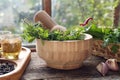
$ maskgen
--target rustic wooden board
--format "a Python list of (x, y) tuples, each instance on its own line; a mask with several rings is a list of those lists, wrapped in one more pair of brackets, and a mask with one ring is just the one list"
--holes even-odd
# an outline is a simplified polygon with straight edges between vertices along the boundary
[(0, 59), (0, 61), (4, 61), (2, 62), (6, 61), (14, 63), (16, 65), (15, 70), (12, 71), (3, 75), (0, 75), (0, 80), (19, 80), (21, 76), (28, 64), (31, 58), (30, 52), (31, 53), (30, 49), (23, 47), (22, 48), (22, 49), (20, 53), (19, 58), (18, 60), (7, 60), (3, 58)]
[[(120, 80), (120, 70), (118, 71), (113, 71), (109, 70), (107, 74), (105, 75), (107, 76), (103, 76), (96, 70), (96, 66), (101, 62), (105, 62), (106, 60), (104, 58), (96, 56), (91, 55), (88, 59), (83, 62), (83, 66), (80, 68), (72, 70), (63, 70), (55, 69), (47, 67), (47, 65), (45, 61), (41, 58), (40, 59), (37, 52), (32, 52), (31, 55), (31, 60), (27, 68), (22, 76), (20, 80)], [(118, 63), (119, 65), (119, 69), (120, 67), (120, 63)]]

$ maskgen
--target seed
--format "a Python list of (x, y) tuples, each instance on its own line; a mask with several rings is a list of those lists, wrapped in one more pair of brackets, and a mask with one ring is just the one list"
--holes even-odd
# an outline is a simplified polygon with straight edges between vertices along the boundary
[(15, 65), (12, 63), (4, 62), (0, 62), (0, 75), (2, 75), (10, 72), (14, 70), (15, 69)]

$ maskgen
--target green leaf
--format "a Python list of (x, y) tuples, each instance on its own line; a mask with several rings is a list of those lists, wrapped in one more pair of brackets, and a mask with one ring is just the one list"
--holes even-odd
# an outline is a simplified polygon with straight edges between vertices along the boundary
[(118, 52), (119, 46), (120, 45), (113, 45), (111, 48), (113, 54), (116, 54)]
[(71, 28), (70, 28), (65, 31), (64, 32), (59, 30), (55, 30), (51, 32), (43, 27), (39, 24), (35, 24), (34, 26), (34, 24), (26, 23), (24, 24), (26, 25), (23, 32), (23, 38), (29, 42), (33, 41), (35, 38), (45, 40), (57, 40), (61, 41), (66, 40), (80, 40), (84, 39), (84, 36), (86, 35), (83, 34), (85, 31), (83, 27), (75, 26)]

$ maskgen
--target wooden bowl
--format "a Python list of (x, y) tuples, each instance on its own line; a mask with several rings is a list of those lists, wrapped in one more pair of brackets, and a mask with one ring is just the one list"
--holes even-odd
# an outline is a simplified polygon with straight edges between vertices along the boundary
[(83, 40), (77, 40), (61, 41), (46, 41), (48, 40), (41, 41), (40, 39), (36, 39), (36, 49), (39, 56), (46, 61), (48, 67), (59, 69), (67, 70), (74, 69), (81, 67), (82, 64), (85, 59), (91, 54), (92, 50), (92, 36), (88, 34), (85, 34), (85, 39)]
[(0, 63), (5, 63), (6, 62), (14, 64), (14, 68), (15, 67), (13, 71), (6, 73), (7, 74), (0, 75), (0, 80), (20, 80), (20, 79), (28, 64), (31, 58), (31, 54), (30, 56), (31, 52), (30, 49), (23, 47), (22, 48), (22, 49), (20, 53), (19, 58), (18, 60), (11, 60), (3, 58), (0, 58)]

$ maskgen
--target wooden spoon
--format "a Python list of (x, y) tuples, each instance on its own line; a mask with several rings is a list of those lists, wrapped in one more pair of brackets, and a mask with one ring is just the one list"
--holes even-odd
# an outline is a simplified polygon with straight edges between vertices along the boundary
[(42, 11), (38, 11), (34, 16), (34, 22), (39, 22), (46, 28), (52, 30), (50, 31), (56, 30), (60, 30), (65, 31), (66, 29), (66, 28), (62, 26), (57, 24), (47, 13), (48, 12)]

